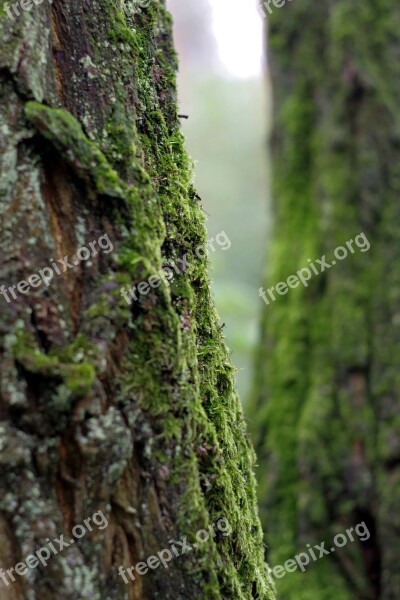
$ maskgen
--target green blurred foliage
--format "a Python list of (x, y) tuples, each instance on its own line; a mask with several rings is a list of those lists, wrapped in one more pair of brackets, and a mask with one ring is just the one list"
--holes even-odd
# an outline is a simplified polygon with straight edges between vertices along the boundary
[(195, 163), (195, 183), (208, 217), (208, 238), (212, 237), (224, 230), (231, 242), (230, 250), (223, 250), (215, 243), (216, 251), (209, 254), (212, 269), (213, 287), (217, 307), (221, 320), (225, 325), (225, 333), (234, 363), (238, 370), (237, 379), (240, 395), (244, 400), (251, 384), (253, 351), (257, 340), (257, 323), (259, 318), (260, 302), (257, 291), (261, 284), (265, 260), (266, 235), (268, 218), (267, 195), (269, 176), (267, 165), (266, 83), (259, 80), (236, 80), (216, 77), (206, 78), (185, 71), (180, 80), (180, 109), (183, 114), (189, 114), (189, 119), (182, 121), (189, 151)]

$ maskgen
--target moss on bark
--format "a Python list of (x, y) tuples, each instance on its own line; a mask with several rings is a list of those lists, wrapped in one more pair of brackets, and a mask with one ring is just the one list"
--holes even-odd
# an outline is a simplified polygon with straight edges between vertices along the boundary
[[(153, 1), (136, 16), (124, 11), (124, 3), (105, 0), (93, 4), (72, 2), (35, 5), (12, 22), (4, 12), (0, 19), (0, 149), (2, 218), (1, 279), (8, 286), (37, 272), (53, 258), (63, 257), (107, 233), (114, 251), (91, 258), (35, 290), (2, 307), (0, 325), (2, 333), (1, 349), (0, 514), (1, 567), (8, 568), (45, 543), (45, 539), (71, 533), (72, 527), (100, 509), (110, 521), (104, 532), (95, 532), (53, 558), (46, 569), (39, 568), (1, 592), (4, 600), (29, 598), (152, 599), (160, 598), (273, 599), (273, 594), (267, 581), (253, 475), (254, 456), (234, 387), (233, 370), (210, 295), (206, 259), (199, 259), (194, 250), (206, 242), (203, 212), (191, 183), (191, 164), (185, 150), (178, 120), (175, 83), (176, 58), (171, 41), (171, 19), (163, 3)], [(168, 546), (170, 538), (194, 540), (196, 530), (205, 529), (225, 516), (233, 529), (231, 536), (213, 539), (173, 563), (168, 571), (161, 568), (126, 586), (118, 575), (119, 565), (127, 567)], [(164, 265), (186, 256), (186, 265), (170, 285), (163, 277), (160, 286), (128, 306), (120, 294), (120, 286), (130, 287), (147, 279)]]

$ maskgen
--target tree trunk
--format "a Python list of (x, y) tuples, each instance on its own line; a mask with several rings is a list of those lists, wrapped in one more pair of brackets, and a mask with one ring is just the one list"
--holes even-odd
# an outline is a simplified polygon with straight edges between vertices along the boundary
[[(298, 571), (275, 580), (284, 600), (372, 600), (394, 600), (400, 598), (400, 448), (399, 427), (400, 411), (398, 369), (400, 343), (400, 282), (398, 266), (400, 255), (400, 114), (397, 100), (400, 92), (400, 10), (396, 2), (295, 0), (272, 12), (270, 23), (270, 60), (275, 97), (274, 172), (275, 233), (269, 256), (267, 287), (274, 286), (306, 267), (312, 272), (310, 280), (279, 295), (264, 308), (262, 339), (257, 358), (258, 372), (251, 415), (255, 423), (256, 449), (260, 456), (260, 491), (264, 523), (268, 525), (271, 564), (281, 563), (325, 539), (329, 550), (334, 536), (364, 521), (370, 533), (369, 540), (356, 539), (310, 565), (305, 575)], [(361, 236), (351, 253), (346, 243), (362, 233), (370, 243), (369, 251)], [(323, 272), (316, 260), (324, 255), (329, 265)], [(348, 251), (339, 258), (332, 253), (340, 245)], [(309, 259), (318, 267), (318, 275), (313, 275)]]
[[(182, 599), (273, 598), (265, 573), (252, 469), (254, 460), (233, 382), (233, 371), (210, 295), (205, 252), (199, 250), (206, 242), (202, 205), (191, 184), (191, 165), (184, 148), (178, 120), (175, 84), (176, 59), (171, 42), (171, 19), (162, 2), (144, 0), (136, 12), (112, 0), (55, 2), (16, 8), (1, 4), (0, 31), (1, 290), (0, 565), (6, 571), (62, 534), (71, 544), (24, 574), (2, 574), (0, 599)], [(171, 539), (199, 546), (185, 555), (125, 582), (118, 571), (171, 547)], [(105, 527), (86, 526), (86, 535), (72, 537), (78, 525), (101, 511), (109, 525)], [(129, 305), (120, 293), (143, 282)], [(208, 541), (200, 544), (195, 532), (211, 527)], [(224, 527), (211, 529), (225, 517)]]

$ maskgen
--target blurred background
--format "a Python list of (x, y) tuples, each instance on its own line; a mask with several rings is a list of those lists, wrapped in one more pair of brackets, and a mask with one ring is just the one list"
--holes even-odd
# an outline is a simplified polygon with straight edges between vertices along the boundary
[(207, 215), (208, 239), (224, 230), (232, 244), (229, 250), (223, 251), (216, 245), (217, 250), (210, 253), (215, 301), (235, 366), (238, 370), (237, 381), (241, 397), (244, 402), (251, 386), (253, 351), (256, 344), (261, 305), (257, 290), (262, 285), (268, 231), (269, 181), (267, 145), (269, 105), (269, 88), (264, 65), (264, 19), (255, 0), (168, 0), (167, 4), (174, 17), (175, 40), (180, 62), (178, 86), (181, 114), (188, 115), (189, 119), (181, 119), (187, 147), (195, 166), (195, 184)]

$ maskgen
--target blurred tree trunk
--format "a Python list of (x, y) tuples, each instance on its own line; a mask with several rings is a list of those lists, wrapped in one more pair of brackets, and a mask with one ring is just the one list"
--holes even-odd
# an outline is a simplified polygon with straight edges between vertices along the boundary
[[(109, 0), (32, 5), (12, 20), (3, 4), (0, 19), (0, 118), (1, 284), (7, 288), (56, 263), (50, 260), (76, 256), (77, 249), (107, 235), (114, 251), (101, 252), (55, 276), (49, 283), (1, 300), (0, 505), (0, 568), (8, 569), (59, 535), (71, 536), (72, 528), (101, 509), (110, 524), (103, 530), (96, 529), (49, 560), (47, 568), (37, 567), (11, 585), (1, 583), (1, 600), (35, 599), (128, 599), (273, 598), (266, 580), (252, 469), (254, 460), (233, 382), (233, 372), (210, 296), (206, 259), (199, 259), (194, 250), (206, 240), (202, 210), (191, 184), (191, 169), (180, 132), (175, 91), (176, 60), (171, 41), (171, 21), (163, 2), (147, 1), (139, 14), (124, 11), (122, 3)], [(233, 530), (230, 536), (218, 535), (188, 554), (126, 585), (118, 574), (119, 565), (128, 567), (168, 547), (170, 539), (194, 541), (195, 532), (227, 517)], [(183, 265), (170, 286), (166, 279), (129, 306), (120, 294), (120, 286), (133, 287), (172, 262)]]
[(394, 1), (327, 1), (295, 0), (274, 11), (270, 18), (269, 49), (275, 104), (273, 145), (274, 159), (275, 234), (269, 254), (266, 288), (281, 282), (324, 255), (331, 264), (334, 249), (364, 232), (370, 243), (370, 251), (357, 251), (310, 280), (307, 287), (298, 286), (263, 308), (262, 338), (257, 359), (257, 376), (251, 412), (259, 461), (260, 494), (264, 524), (268, 524), (271, 565), (283, 562), (307, 546), (325, 540), (329, 549), (334, 535), (364, 521), (371, 534), (370, 540), (353, 542), (310, 565), (308, 573), (288, 573), (276, 582), (284, 600), (378, 599), (393, 600), (400, 598), (400, 410), (398, 365), (400, 358), (400, 200), (400, 114), (398, 99), (400, 91), (400, 8)]

